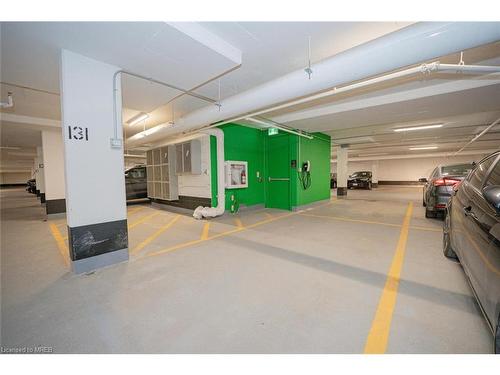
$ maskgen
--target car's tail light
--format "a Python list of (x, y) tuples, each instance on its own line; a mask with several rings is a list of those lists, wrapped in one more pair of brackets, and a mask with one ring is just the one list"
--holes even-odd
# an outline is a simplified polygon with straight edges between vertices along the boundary
[(436, 187), (439, 186), (453, 186), (461, 182), (461, 180), (454, 179), (450, 178), (441, 178), (433, 181), (433, 185)]

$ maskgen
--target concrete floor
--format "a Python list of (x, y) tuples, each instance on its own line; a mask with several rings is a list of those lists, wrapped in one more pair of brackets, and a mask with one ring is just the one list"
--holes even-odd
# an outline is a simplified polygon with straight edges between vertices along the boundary
[(75, 276), (68, 272), (64, 219), (44, 221), (43, 210), (36, 198), (20, 189), (1, 190), (1, 341), (3, 347), (50, 346), (59, 353), (363, 353), (398, 242), (409, 201), (414, 205), (401, 272), (401, 279), (389, 331), (387, 353), (491, 353), (492, 337), (471, 293), (460, 265), (443, 258), (441, 247), (441, 220), (424, 218), (420, 187), (382, 187), (372, 191), (349, 191), (347, 199), (319, 203), (301, 212), (290, 213), (271, 209), (254, 209), (208, 221), (197, 221), (187, 216), (155, 209), (146, 204), (128, 206), (131, 261), (85, 275)]

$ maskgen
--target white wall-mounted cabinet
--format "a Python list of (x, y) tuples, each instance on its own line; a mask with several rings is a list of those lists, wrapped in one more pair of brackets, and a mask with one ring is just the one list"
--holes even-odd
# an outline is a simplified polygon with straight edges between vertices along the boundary
[(245, 161), (225, 161), (225, 185), (227, 189), (246, 188), (248, 187), (248, 163)]
[(165, 200), (178, 200), (178, 186), (177, 177), (175, 173), (176, 155), (174, 146), (165, 146), (148, 151), (146, 155), (147, 173), (147, 185), (148, 197), (151, 198)]
[(176, 163), (175, 162), (176, 167), (175, 169), (177, 174), (202, 174), (201, 161), (201, 143), (199, 139), (195, 139), (187, 142), (180, 143), (175, 145)]

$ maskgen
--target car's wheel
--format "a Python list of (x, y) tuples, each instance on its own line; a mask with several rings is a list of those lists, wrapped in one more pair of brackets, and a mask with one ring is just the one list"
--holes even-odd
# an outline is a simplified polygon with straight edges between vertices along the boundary
[(428, 218), (435, 218), (436, 216), (436, 212), (428, 210), (427, 208), (425, 211), (425, 217)]
[(495, 354), (500, 354), (500, 313), (499, 315), (495, 333), (494, 342), (495, 347), (494, 345)]
[(443, 225), (443, 253), (445, 257), (452, 259), (458, 260), (458, 258), (454, 250), (452, 249), (451, 244), (450, 232), (451, 228), (451, 219), (449, 214), (445, 216), (445, 221)]

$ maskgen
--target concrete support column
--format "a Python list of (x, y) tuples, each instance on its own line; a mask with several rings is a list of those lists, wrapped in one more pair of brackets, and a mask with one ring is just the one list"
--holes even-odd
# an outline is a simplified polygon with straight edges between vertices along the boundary
[(372, 174), (372, 186), (373, 188), (377, 188), (378, 186), (378, 173), (379, 161), (377, 160), (373, 161), (372, 162), (371, 170)]
[(348, 168), (348, 145), (341, 145), (337, 150), (337, 196), (343, 196), (347, 195), (347, 190)]
[(63, 135), (61, 130), (44, 130), (42, 133), (42, 143), (44, 166), (43, 170), (45, 186), (46, 210), (47, 215), (62, 213), (66, 212), (65, 192), (64, 169)]
[(44, 204), (46, 199), (45, 194), (45, 185), (44, 172), (43, 167), (44, 169), (43, 158), (43, 151), (41, 146), (40, 146), (38, 147), (37, 148), (37, 175), (36, 180), (37, 194), (40, 198), (41, 203)]
[[(113, 117), (113, 77), (119, 68), (63, 49), (61, 53), (61, 72), (60, 76), (62, 119), (65, 166), (65, 183), (69, 249), (73, 272), (80, 273), (128, 260), (128, 239), (123, 148), (112, 148), (110, 139), (114, 138)], [(118, 78), (116, 97), (117, 134), (121, 137), (121, 84)]]

